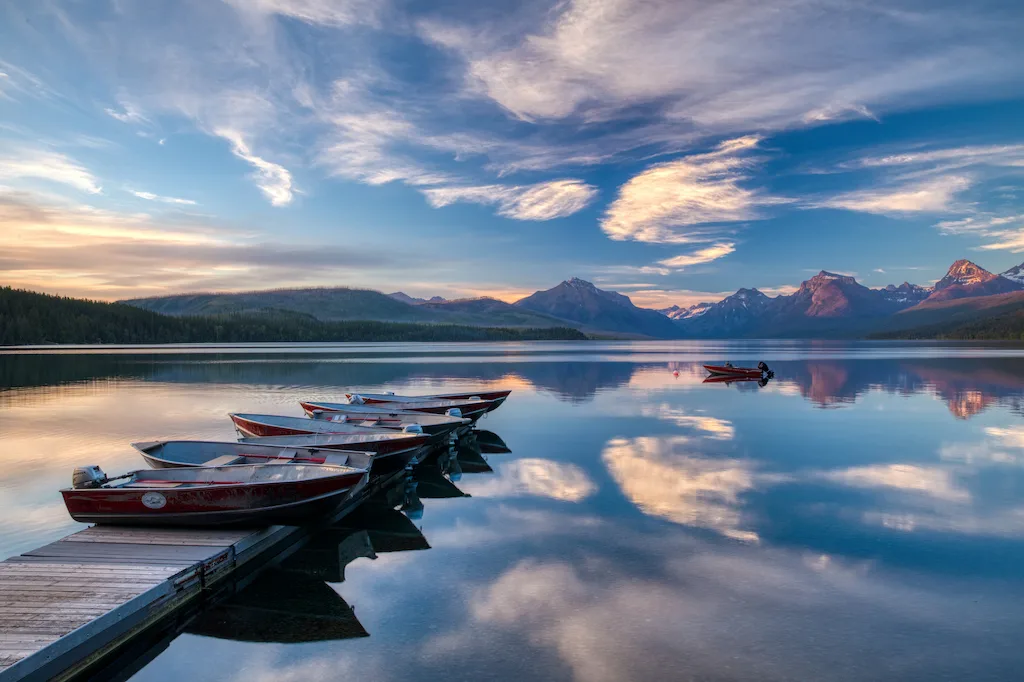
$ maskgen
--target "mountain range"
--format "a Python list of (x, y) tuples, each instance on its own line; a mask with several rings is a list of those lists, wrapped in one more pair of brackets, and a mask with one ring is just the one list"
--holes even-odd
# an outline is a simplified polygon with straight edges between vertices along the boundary
[(438, 296), (429, 299), (415, 298), (400, 291), (388, 295), (373, 290), (342, 288), (288, 289), (240, 293), (187, 294), (123, 301), (130, 305), (169, 315), (204, 315), (275, 310), (302, 313), (324, 321), (369, 320), (504, 327), (574, 327), (593, 336), (629, 338), (776, 338), (851, 337), (895, 333), (916, 328), (964, 322), (1024, 310), (1024, 264), (995, 275), (968, 260), (957, 260), (935, 285), (924, 287), (907, 282), (875, 289), (861, 285), (853, 276), (823, 271), (803, 282), (793, 294), (770, 297), (755, 288), (743, 288), (720, 301), (654, 310), (636, 306), (626, 295), (600, 289), (589, 282), (575, 277), (510, 304), (491, 298), (448, 300)]
[[(968, 303), (954, 307), (963, 319), (971, 318), (970, 311), (979, 312), (987, 310), (994, 297), (1024, 291), (1024, 265), (1011, 269), (1005, 275), (996, 275), (967, 260), (958, 260), (950, 267), (945, 276), (930, 287), (905, 283), (874, 289), (863, 286), (850, 276), (823, 271), (803, 282), (794, 294), (769, 297), (756, 289), (743, 289), (717, 303), (700, 303), (694, 306), (666, 312), (681, 328), (685, 338), (748, 337), (836, 337), (886, 333), (942, 322), (955, 309), (940, 304), (964, 299)], [(1024, 302), (1024, 293), (999, 300), (1000, 313), (1017, 300)]]

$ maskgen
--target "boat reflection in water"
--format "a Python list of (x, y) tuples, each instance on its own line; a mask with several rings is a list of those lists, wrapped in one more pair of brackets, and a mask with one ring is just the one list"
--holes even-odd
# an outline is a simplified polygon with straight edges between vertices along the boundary
[(107, 657), (84, 680), (127, 680), (166, 650), (180, 633), (241, 642), (295, 644), (366, 637), (370, 635), (335, 586), (345, 581), (345, 568), (359, 558), (375, 560), (379, 554), (428, 550), (430, 545), (417, 523), (424, 513), (423, 499), (469, 497), (453, 483), (463, 475), (493, 472), (481, 449), (510, 451), (498, 435), (482, 431), (483, 446), (471, 436), (446, 452), (434, 453), (428, 460), (407, 471), (335, 524), (316, 533), (298, 549), (212, 590), (201, 604), (155, 627), (149, 635)]
[(739, 388), (749, 387), (751, 385), (755, 385), (759, 387), (767, 386), (773, 376), (751, 377), (743, 377), (724, 375), (712, 375), (703, 380), (702, 384), (721, 384), (727, 386), (735, 385)]

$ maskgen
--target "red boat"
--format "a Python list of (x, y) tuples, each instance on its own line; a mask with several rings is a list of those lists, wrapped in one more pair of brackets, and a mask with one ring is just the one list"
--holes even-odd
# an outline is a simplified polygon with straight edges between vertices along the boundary
[(214, 467), (178, 468), (138, 471), (111, 480), (97, 467), (81, 467), (75, 471), (73, 488), (61, 490), (68, 512), (77, 521), (87, 523), (134, 525), (196, 526), (256, 526), (278, 524), (297, 525), (328, 514), (338, 508), (346, 496), (365, 485), (369, 475), (366, 470), (343, 466), (296, 464), (264, 464)]
[(341, 403), (304, 401), (299, 403), (308, 417), (373, 428), (400, 431), (413, 424), (417, 425), (427, 434), (442, 439), (452, 433), (465, 431), (471, 428), (472, 422), (469, 418), (407, 410), (398, 410), (392, 404), (356, 405)]
[(758, 368), (749, 368), (737, 367), (728, 365), (703, 365), (704, 369), (714, 375), (727, 375), (737, 377), (744, 377), (761, 378), (762, 374), (762, 370)]
[[(407, 432), (373, 428), (346, 423), (286, 416), (249, 414), (229, 414), (238, 431), (245, 437), (295, 436), (317, 434), (333, 434), (349, 436), (384, 436), (390, 439), (388, 446), (380, 445), (379, 448), (404, 449), (410, 447), (420, 447), (428, 443), (429, 437), (420, 430), (411, 429)], [(367, 450), (361, 442), (359, 445), (351, 445), (348, 449)]]
[(734, 383), (744, 383), (748, 382), (753, 383), (758, 383), (764, 380), (760, 377), (731, 375), (712, 375), (705, 378), (702, 383), (707, 384), (721, 384), (730, 385)]
[(414, 461), (419, 447), (386, 453), (363, 452), (332, 447), (305, 446), (294, 441), (309, 438), (322, 438), (326, 436), (294, 436), (291, 444), (281, 445), (267, 444), (268, 439), (252, 439), (254, 443), (241, 443), (206, 441), (161, 441), (133, 443), (150, 467), (157, 469), (178, 467), (219, 466), (246, 464), (316, 464), (339, 465), (369, 470), (371, 479), (386, 476), (401, 470)]

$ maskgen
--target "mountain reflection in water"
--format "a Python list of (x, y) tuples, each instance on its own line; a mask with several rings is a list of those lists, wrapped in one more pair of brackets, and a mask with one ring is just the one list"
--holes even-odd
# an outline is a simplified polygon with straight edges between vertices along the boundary
[[(235, 385), (323, 385), (354, 386), (383, 385), (414, 381), (426, 384), (436, 381), (474, 382), (478, 385), (522, 386), (574, 404), (592, 401), (598, 394), (624, 389), (663, 385), (690, 385), (707, 377), (701, 360), (663, 363), (554, 361), (506, 364), (450, 361), (443, 364), (422, 366), (408, 363), (337, 363), (318, 355), (303, 363), (293, 356), (284, 361), (277, 355), (240, 360), (234, 355), (210, 355), (184, 362), (182, 356), (162, 354), (146, 356), (96, 355), (42, 355), (0, 356), (0, 407), (5, 399), (4, 390), (65, 385), (69, 383), (132, 379), (177, 383), (229, 383)], [(853, 403), (866, 393), (881, 391), (903, 395), (926, 392), (941, 397), (955, 416), (966, 419), (997, 403), (1019, 411), (1024, 390), (1024, 358), (956, 358), (904, 358), (773, 360), (774, 384), (784, 390), (794, 390), (819, 407), (839, 407)], [(757, 383), (713, 378), (712, 382), (723, 381), (741, 389), (753, 390)]]
[[(1024, 666), (1024, 576), (1024, 352), (1011, 346), (786, 342), (649, 343), (369, 345), (345, 348), (19, 356), (0, 354), (0, 421), (4, 463), (0, 483), (0, 553), (9, 557), (75, 530), (56, 492), (75, 465), (95, 463), (118, 473), (141, 465), (129, 442), (162, 437), (232, 439), (228, 410), (301, 415), (298, 399), (333, 399), (348, 388), (428, 393), (503, 386), (514, 393), (456, 452), (421, 464), (411, 478), (266, 569), (230, 587), (120, 670), (132, 682), (368, 679), (449, 682), (453, 680), (744, 680), (1015, 680)], [(771, 382), (706, 383), (702, 363), (748, 365), (764, 359), (776, 373)]]

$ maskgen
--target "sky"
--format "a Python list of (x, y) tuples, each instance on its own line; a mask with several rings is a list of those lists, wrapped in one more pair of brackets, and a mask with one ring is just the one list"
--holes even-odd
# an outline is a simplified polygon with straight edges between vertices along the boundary
[(202, 291), (234, 291), (297, 286), (352, 286), (451, 298), (487, 295), (511, 301), (574, 276), (629, 295), (641, 306), (664, 307), (719, 299), (743, 286), (784, 294), (821, 269), (853, 275), (866, 286), (934, 282), (960, 257), (999, 273), (1024, 260), (1024, 4), (1011, 2), (923, 0), (527, 0), (520, 2), (360, 0), (7, 0), (0, 4), (0, 285), (106, 300)]

